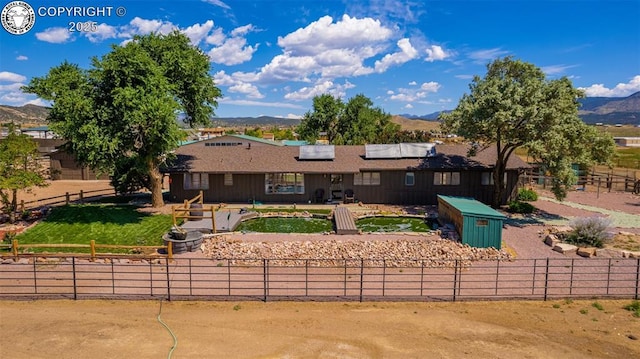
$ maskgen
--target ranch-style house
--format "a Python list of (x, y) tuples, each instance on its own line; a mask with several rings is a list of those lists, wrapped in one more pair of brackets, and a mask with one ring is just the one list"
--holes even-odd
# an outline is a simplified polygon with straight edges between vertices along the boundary
[[(324, 203), (355, 202), (410, 205), (437, 204), (437, 195), (472, 197), (484, 203), (491, 203), (493, 192), (492, 168), (495, 161), (495, 149), (491, 148), (480, 151), (473, 157), (467, 157), (468, 145), (436, 145), (428, 143), (348, 146), (328, 145), (286, 146), (281, 143), (245, 136), (227, 135), (182, 146), (176, 150), (176, 159), (163, 171), (169, 176), (171, 200), (178, 201), (193, 198), (202, 190), (206, 202), (247, 203)], [(513, 155), (507, 165), (506, 178), (507, 190), (502, 200), (505, 204), (515, 193), (520, 172), (529, 165)]]

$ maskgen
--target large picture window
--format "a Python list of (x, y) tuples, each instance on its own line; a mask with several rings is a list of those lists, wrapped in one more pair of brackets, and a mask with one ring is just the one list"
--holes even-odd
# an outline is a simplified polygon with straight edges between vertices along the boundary
[(380, 172), (362, 172), (354, 174), (354, 185), (363, 185), (367, 186), (380, 185)]
[(265, 176), (265, 194), (304, 194), (304, 174), (300, 173), (267, 173)]
[(434, 175), (434, 185), (460, 185), (460, 172), (435, 172)]
[(183, 186), (185, 190), (194, 190), (192, 189), (204, 190), (209, 189), (208, 173), (184, 173), (184, 181)]

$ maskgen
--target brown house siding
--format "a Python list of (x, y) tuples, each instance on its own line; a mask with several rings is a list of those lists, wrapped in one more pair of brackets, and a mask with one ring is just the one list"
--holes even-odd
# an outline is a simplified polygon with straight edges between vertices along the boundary
[(85, 180), (108, 179), (107, 175), (98, 176), (95, 172), (86, 167), (80, 166), (76, 161), (75, 156), (64, 151), (59, 151), (50, 155), (50, 171), (52, 180)]
[[(457, 196), (471, 197), (485, 203), (492, 203), (493, 186), (481, 184), (482, 172), (489, 171), (469, 170), (461, 171), (460, 185), (434, 185), (434, 173), (439, 171), (412, 171), (416, 177), (414, 186), (405, 186), (405, 175), (407, 171), (380, 171), (380, 185), (354, 185), (354, 174), (343, 174), (343, 183), (342, 190), (353, 189), (356, 200), (366, 203), (396, 204), (411, 205), (437, 204), (437, 194)], [(304, 180), (305, 190), (304, 194), (265, 194), (264, 174), (233, 174), (233, 186), (224, 186), (224, 174), (209, 174), (209, 189), (203, 191), (205, 201), (212, 203), (224, 202), (231, 203), (252, 203), (253, 200), (264, 203), (300, 203), (315, 202), (315, 191), (320, 188), (324, 189), (324, 200), (328, 199), (330, 191), (330, 174), (305, 174)], [(195, 197), (200, 192), (196, 189), (190, 190), (184, 190), (183, 173), (171, 173), (170, 191), (174, 201), (181, 201)], [(503, 199), (503, 203), (507, 202), (517, 190), (518, 172), (512, 169), (507, 176), (507, 183), (508, 193)], [(452, 170), (442, 170), (448, 172)]]

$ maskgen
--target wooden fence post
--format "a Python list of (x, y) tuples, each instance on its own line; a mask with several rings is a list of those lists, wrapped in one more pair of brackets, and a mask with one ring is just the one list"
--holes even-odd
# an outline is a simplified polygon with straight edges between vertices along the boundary
[(94, 261), (96, 256), (95, 241), (96, 240), (92, 240), (91, 239), (90, 244), (91, 260)]
[(172, 242), (168, 241), (167, 244), (167, 255), (169, 260), (172, 260), (173, 258), (173, 248)]
[(68, 205), (69, 205), (70, 201), (70, 196), (69, 192), (66, 192), (65, 195), (65, 204)]
[(82, 188), (79, 193), (79, 197), (80, 203), (84, 203), (84, 194)]
[(12, 251), (15, 258), (17, 259), (18, 255), (18, 241), (17, 239), (13, 239), (12, 242)]

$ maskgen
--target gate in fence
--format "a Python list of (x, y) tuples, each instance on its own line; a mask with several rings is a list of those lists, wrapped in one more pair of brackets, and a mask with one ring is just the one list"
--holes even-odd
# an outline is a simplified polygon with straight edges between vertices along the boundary
[(376, 300), (397, 301), (403, 300), (434, 301), (532, 299), (541, 300), (564, 298), (639, 298), (640, 259), (559, 259), (555, 258), (468, 262), (463, 260), (437, 261), (427, 259), (419, 260), (394, 261), (361, 259), (352, 260), (288, 259), (130, 259), (116, 258), (91, 261), (85, 257), (24, 257), (16, 262), (5, 257), (0, 266), (0, 297), (6, 299), (68, 298), (77, 299), (101, 298), (120, 299), (142, 299), (161, 298), (169, 300), (319, 300), (372, 301)]

